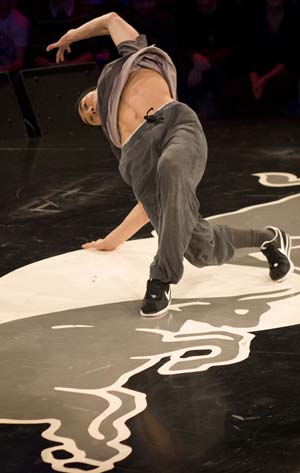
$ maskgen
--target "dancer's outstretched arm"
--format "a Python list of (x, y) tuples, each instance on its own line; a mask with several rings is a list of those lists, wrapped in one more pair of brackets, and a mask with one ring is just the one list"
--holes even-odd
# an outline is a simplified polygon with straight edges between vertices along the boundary
[(115, 45), (128, 40), (133, 40), (140, 36), (138, 32), (115, 12), (106, 14), (92, 20), (75, 29), (71, 29), (56, 42), (47, 46), (47, 51), (51, 51), (53, 49), (58, 48), (56, 59), (57, 63), (64, 61), (64, 55), (65, 51), (70, 52), (70, 45), (75, 42), (97, 36), (110, 35)]
[(116, 249), (119, 245), (123, 243), (136, 233), (136, 232), (150, 221), (141, 203), (138, 203), (121, 223), (118, 227), (117, 227), (103, 239), (101, 239), (82, 245), (82, 248), (86, 249), (90, 248), (94, 248), (101, 251), (112, 251)]

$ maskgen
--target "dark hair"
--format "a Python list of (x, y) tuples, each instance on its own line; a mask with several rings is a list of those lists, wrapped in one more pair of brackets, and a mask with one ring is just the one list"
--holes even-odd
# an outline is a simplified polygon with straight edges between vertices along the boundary
[(76, 100), (74, 106), (74, 111), (78, 116), (80, 120), (80, 122), (86, 125), (81, 118), (79, 112), (79, 107), (80, 103), (84, 96), (88, 94), (90, 92), (96, 89), (96, 86), (90, 86), (82, 92)]

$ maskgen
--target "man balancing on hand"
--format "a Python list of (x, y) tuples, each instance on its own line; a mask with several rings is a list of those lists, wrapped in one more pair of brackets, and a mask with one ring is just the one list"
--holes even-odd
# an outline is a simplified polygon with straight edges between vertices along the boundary
[(124, 181), (131, 186), (138, 203), (119, 226), (103, 239), (84, 244), (82, 248), (94, 248), (105, 251), (112, 251), (150, 221), (158, 234), (158, 249), (150, 268), (150, 273), (145, 296), (142, 302), (141, 316), (152, 317), (166, 313), (171, 300), (170, 284), (177, 284), (183, 275), (183, 261), (184, 257), (192, 264), (198, 267), (223, 264), (232, 258), (236, 249), (246, 247), (259, 247), (268, 260), (271, 280), (280, 281), (294, 270), (290, 257), (290, 236), (272, 225), (261, 230), (234, 229), (224, 225), (213, 225), (200, 216), (196, 189), (204, 173), (207, 157), (207, 144), (199, 119), (191, 108), (176, 100), (176, 69), (170, 57), (162, 50), (154, 46), (147, 46), (147, 40), (116, 13), (110, 13), (90, 21), (76, 29), (70, 30), (57, 42), (48, 46), (47, 51), (57, 48), (57, 63), (63, 61), (65, 51), (70, 51), (70, 45), (74, 42), (101, 35), (110, 35), (121, 57), (105, 66), (94, 89), (86, 91), (78, 98), (78, 113), (85, 124), (96, 126), (101, 125), (119, 161), (119, 170)]

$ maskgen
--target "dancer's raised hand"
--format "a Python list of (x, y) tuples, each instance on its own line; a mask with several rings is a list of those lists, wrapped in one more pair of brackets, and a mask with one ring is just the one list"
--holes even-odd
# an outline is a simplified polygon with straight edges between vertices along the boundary
[(64, 61), (64, 55), (66, 51), (70, 54), (71, 50), (70, 45), (75, 41), (73, 32), (75, 31), (71, 29), (56, 42), (51, 44), (47, 46), (46, 51), (48, 52), (56, 48), (58, 49), (56, 55), (56, 63), (59, 64), (59, 63)]

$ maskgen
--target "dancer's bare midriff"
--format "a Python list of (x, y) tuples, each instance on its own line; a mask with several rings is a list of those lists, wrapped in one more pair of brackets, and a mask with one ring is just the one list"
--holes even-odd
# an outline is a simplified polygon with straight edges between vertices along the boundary
[(157, 72), (150, 69), (141, 68), (130, 75), (127, 83), (122, 93), (119, 105), (118, 116), (118, 126), (121, 137), (122, 145), (126, 140), (138, 127), (143, 121), (147, 111), (151, 108), (154, 109), (149, 113), (154, 113), (157, 109), (174, 100), (171, 96), (167, 81)]

